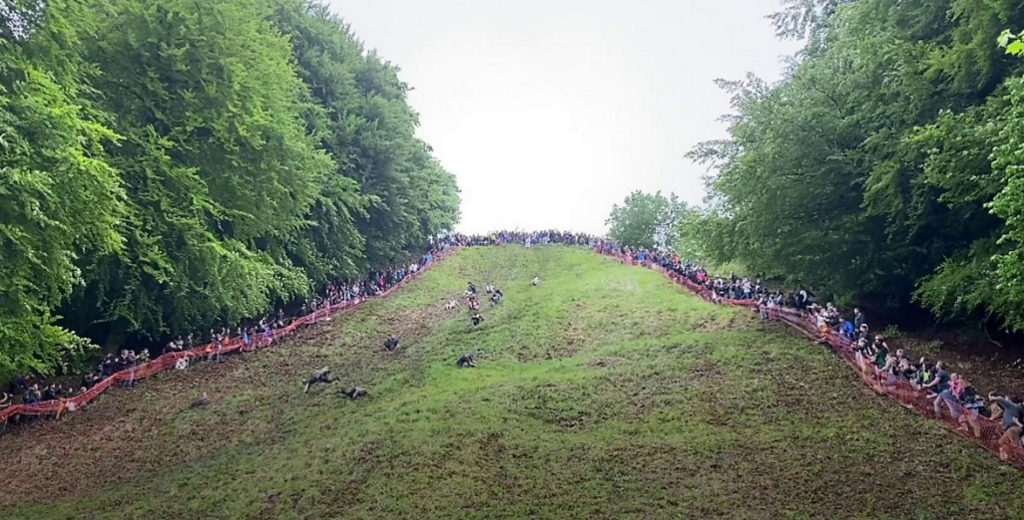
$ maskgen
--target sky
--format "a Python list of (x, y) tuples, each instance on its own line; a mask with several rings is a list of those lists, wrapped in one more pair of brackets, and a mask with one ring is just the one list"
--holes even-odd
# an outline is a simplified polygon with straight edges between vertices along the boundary
[(714, 85), (714, 79), (742, 79), (749, 71), (772, 82), (780, 78), (783, 57), (798, 50), (798, 42), (777, 40), (766, 16), (780, 9), (777, 0), (327, 0), (365, 44), (401, 68), (400, 78), (412, 87), (408, 101), (420, 115), (418, 135), (432, 146), (436, 156), (457, 178), (462, 197), (460, 232), (479, 233), (504, 229), (554, 229), (604, 233), (610, 208), (635, 190), (673, 192), (688, 203), (699, 204), (703, 200), (705, 168), (684, 157), (699, 142), (727, 137), (726, 126), (717, 119), (729, 111), (729, 96)]

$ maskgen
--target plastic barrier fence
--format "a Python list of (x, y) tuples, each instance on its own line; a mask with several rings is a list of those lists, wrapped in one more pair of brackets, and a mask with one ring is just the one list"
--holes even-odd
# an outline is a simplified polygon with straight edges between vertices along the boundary
[[(854, 342), (835, 332), (824, 334), (818, 330), (812, 317), (806, 312), (789, 308), (770, 308), (765, 310), (769, 320), (784, 322), (817, 342), (827, 345), (849, 365), (865, 384), (880, 394), (888, 396), (913, 412), (935, 419), (952, 431), (975, 442), (982, 447), (998, 455), (1005, 461), (1024, 469), (1024, 448), (1014, 443), (1004, 432), (1001, 422), (979, 415), (977, 410), (968, 410), (954, 399), (946, 399), (928, 396), (926, 391), (918, 389), (906, 379), (878, 371), (870, 360), (858, 359)], [(708, 301), (713, 301), (711, 291), (672, 271), (648, 262), (639, 262), (616, 251), (595, 249), (596, 253), (614, 257), (629, 265), (642, 265), (662, 273), (674, 282)], [(759, 312), (758, 304), (751, 300), (734, 300), (721, 298), (718, 303), (749, 308)]]
[[(197, 358), (202, 359), (243, 350), (245, 346), (240, 338), (233, 338), (219, 345), (209, 344), (180, 352), (166, 353), (146, 363), (121, 370), (104, 379), (87, 391), (77, 396), (70, 398), (46, 401), (34, 404), (24, 404), (12, 405), (0, 412), (0, 425), (4, 424), (12, 417), (20, 415), (29, 416), (46, 416), (58, 418), (63, 413), (79, 410), (113, 385), (127, 381), (134, 383), (160, 372), (173, 369), (180, 358), (187, 358), (190, 362)], [(250, 341), (249, 351), (267, 347), (305, 325), (313, 324), (337, 313), (357, 308), (365, 299), (357, 298), (314, 311), (307, 315), (293, 320), (288, 326), (273, 330), (268, 338), (261, 333), (253, 335)], [(418, 277), (441, 260), (455, 252), (459, 248), (453, 248), (441, 252), (434, 256), (434, 260), (406, 277), (383, 293), (380, 297), (386, 297), (410, 281)]]

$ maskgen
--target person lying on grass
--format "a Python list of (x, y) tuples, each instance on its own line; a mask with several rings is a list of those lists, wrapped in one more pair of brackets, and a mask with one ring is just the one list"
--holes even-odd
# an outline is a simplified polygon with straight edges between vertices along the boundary
[(469, 309), (474, 311), (479, 309), (480, 308), (480, 304), (478, 299), (474, 296), (470, 296), (468, 300), (468, 305)]
[(386, 339), (384, 343), (384, 348), (389, 351), (393, 351), (398, 348), (399, 344), (399, 340), (393, 335)]
[(481, 324), (485, 321), (483, 316), (478, 313), (475, 313), (471, 318), (471, 322), (473, 326), (477, 326)]
[(1020, 446), (1021, 437), (1024, 426), (1024, 400), (1019, 396), (1007, 397), (990, 392), (989, 399), (1001, 409), (1001, 423), (1004, 433), (999, 440), (1000, 458), (1007, 461), (1010, 457), (1010, 451), (1013, 447)]
[(476, 366), (474, 359), (472, 355), (467, 353), (468, 354), (464, 354), (458, 358), (457, 363), (458, 368), (470, 368)]
[(485, 292), (488, 294), (492, 294), (496, 291), (496, 287), (493, 283), (489, 283), (485, 288)]
[(539, 286), (540, 282), (541, 284), (541, 280), (539, 277), (535, 277), (531, 282), (533, 286)]
[(319, 383), (328, 384), (336, 380), (330, 376), (331, 369), (325, 366), (316, 371), (308, 378), (305, 386), (304, 393), (308, 393), (311, 387)]
[(500, 290), (496, 290), (491, 296), (491, 300), (492, 306), (495, 306), (501, 304), (503, 300), (503, 295)]
[(472, 295), (476, 295), (478, 291), (474, 283), (472, 282), (468, 282), (468, 286), (466, 292), (466, 296)]
[(448, 302), (445, 305), (445, 310), (453, 310), (457, 308), (461, 308), (461, 304), (454, 298), (450, 298)]
[(355, 386), (350, 390), (341, 392), (341, 395), (353, 400), (367, 396), (369, 392), (364, 388)]

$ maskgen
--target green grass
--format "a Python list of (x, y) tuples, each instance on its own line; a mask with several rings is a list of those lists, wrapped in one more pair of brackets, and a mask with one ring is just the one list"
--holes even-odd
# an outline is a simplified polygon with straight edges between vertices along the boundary
[[(685, 293), (652, 271), (626, 266), (582, 250), (557, 247), (527, 249), (510, 247), (463, 250), (390, 299), (372, 302), (275, 348), (216, 366), (201, 365), (184, 374), (163, 374), (130, 392), (115, 391), (89, 410), (0, 439), (0, 466), (6, 467), (0, 513), (3, 519), (103, 519), (564, 518), (771, 519), (832, 518), (1021, 518), (1024, 513), (1023, 475), (975, 446), (867, 391), (839, 360), (819, 346), (736, 309), (711, 306)], [(462, 292), (468, 280), (497, 283), (506, 293), (505, 305), (485, 309), (485, 325), (471, 329), (466, 310), (449, 313), (440, 309), (449, 296)], [(321, 364), (330, 364), (345, 383), (369, 387), (372, 397), (352, 403), (337, 397), (337, 385), (301, 394), (302, 378)], [(381, 353), (380, 344), (390, 331), (399, 331), (403, 344), (398, 354)], [(453, 362), (463, 352), (475, 352), (480, 367), (459, 371)], [(187, 411), (187, 403), (202, 390), (215, 400), (206, 409)], [(544, 279), (538, 288), (528, 284), (535, 275)]]

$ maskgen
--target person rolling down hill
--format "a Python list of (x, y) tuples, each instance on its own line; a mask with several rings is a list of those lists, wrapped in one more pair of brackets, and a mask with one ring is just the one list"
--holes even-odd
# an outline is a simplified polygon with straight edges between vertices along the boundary
[(199, 408), (207, 406), (210, 402), (207, 392), (203, 392), (200, 398), (193, 401), (189, 406), (190, 409)]
[(470, 354), (464, 354), (458, 358), (457, 363), (458, 368), (471, 368), (476, 366), (473, 356)]
[(468, 286), (466, 292), (466, 296), (476, 295), (478, 291), (477, 292), (477, 287), (472, 282), (468, 282)]
[(541, 281), (539, 277), (535, 277), (531, 282), (533, 286), (539, 286), (539, 285)]
[(495, 306), (501, 304), (503, 300), (503, 294), (500, 290), (496, 289), (493, 293), (491, 297), (491, 303)]
[(397, 349), (399, 345), (399, 340), (393, 335), (386, 339), (384, 343), (384, 348), (389, 351), (393, 351)]
[(315, 384), (320, 383), (329, 384), (335, 380), (330, 375), (331, 369), (325, 366), (315, 372), (308, 378), (305, 386), (304, 393), (308, 393), (309, 389)]
[(342, 391), (340, 394), (350, 399), (354, 400), (368, 395), (368, 391), (364, 388), (356, 386), (354, 386), (351, 390), (347, 391)]
[(484, 322), (485, 321), (483, 316), (478, 313), (475, 313), (471, 318), (471, 322), (473, 326), (477, 326)]

